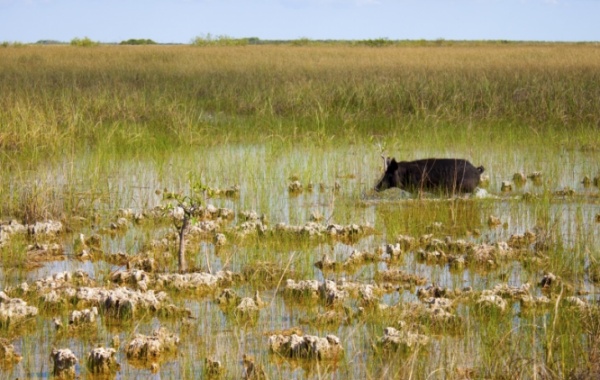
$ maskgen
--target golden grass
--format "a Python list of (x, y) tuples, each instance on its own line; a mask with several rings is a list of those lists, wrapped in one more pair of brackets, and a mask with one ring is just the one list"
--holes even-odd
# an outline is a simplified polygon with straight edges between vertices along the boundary
[(327, 135), (344, 128), (363, 135), (386, 133), (406, 123), (450, 124), (450, 128), (471, 123), (508, 123), (539, 131), (552, 127), (572, 129), (600, 126), (600, 48), (586, 44), (459, 44), (452, 46), (394, 46), (377, 48), (339, 44), (302, 46), (279, 45), (228, 47), (154, 46), (101, 46), (86, 48), (67, 46), (27, 46), (0, 48), (0, 87), (4, 90), (0, 105), (0, 147), (7, 151), (56, 152), (66, 147), (95, 146), (100, 142), (108, 140), (121, 145), (180, 143), (205, 144), (209, 137), (233, 136), (246, 141), (296, 128), (299, 133), (313, 133), (320, 128)]

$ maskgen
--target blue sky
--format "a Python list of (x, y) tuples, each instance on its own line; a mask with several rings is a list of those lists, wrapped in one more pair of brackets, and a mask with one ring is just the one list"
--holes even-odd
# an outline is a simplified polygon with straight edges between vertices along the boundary
[(28, 43), (46, 39), (68, 41), (76, 37), (86, 37), (103, 42), (118, 42), (132, 38), (149, 38), (161, 43), (189, 43), (195, 36), (204, 36), (209, 33), (214, 36), (225, 35), (231, 37), (257, 37), (261, 39), (371, 39), (378, 38), (401, 39), (495, 40), (575, 41), (600, 41), (600, 0), (142, 0), (0, 0), (0, 41)]

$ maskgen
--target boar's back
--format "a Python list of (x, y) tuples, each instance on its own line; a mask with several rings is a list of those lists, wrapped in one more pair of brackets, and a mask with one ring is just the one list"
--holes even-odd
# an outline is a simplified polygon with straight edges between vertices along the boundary
[(452, 193), (457, 192), (472, 192), (479, 185), (481, 173), (485, 170), (482, 166), (476, 167), (466, 160), (462, 159), (442, 158), (443, 159), (431, 158), (407, 162), (400, 163), (400, 167), (404, 166), (403, 170), (405, 174), (404, 183), (407, 188), (415, 188), (421, 190), (441, 190)]

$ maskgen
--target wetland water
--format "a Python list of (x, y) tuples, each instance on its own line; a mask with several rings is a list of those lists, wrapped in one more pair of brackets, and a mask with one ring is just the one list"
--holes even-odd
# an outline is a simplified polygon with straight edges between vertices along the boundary
[[(139, 158), (113, 160), (90, 155), (53, 163), (20, 179), (16, 186), (34, 182), (75, 199), (81, 209), (94, 210), (79, 223), (66, 223), (70, 229), (56, 238), (65, 253), (57, 260), (45, 261), (27, 271), (3, 266), (0, 272), (3, 288), (9, 289), (63, 272), (83, 271), (99, 284), (111, 287), (110, 275), (128, 268), (101, 259), (105, 254), (121, 252), (132, 257), (147, 251), (148, 244), (176, 231), (172, 222), (128, 222), (125, 230), (110, 230), (119, 209), (148, 210), (164, 204), (164, 191), (190, 193), (190, 182), (199, 181), (215, 189), (239, 185), (238, 196), (208, 198), (205, 203), (233, 210), (236, 217), (220, 226), (228, 239), (225, 245), (217, 248), (211, 235), (191, 242), (187, 249), (189, 265), (199, 271), (227, 269), (238, 274), (271, 262), (276, 279), (241, 281), (209, 291), (166, 291), (175, 305), (191, 309), (191, 318), (166, 317), (145, 311), (128, 320), (107, 317), (101, 310), (97, 320), (83, 329), (55, 329), (52, 318), (67, 319), (70, 312), (84, 307), (69, 302), (60, 307), (47, 306), (32, 294), (22, 296), (40, 312), (27, 321), (3, 327), (2, 336), (9, 339), (24, 359), (1, 369), (2, 378), (50, 378), (53, 368), (49, 356), (53, 347), (68, 348), (80, 359), (75, 371), (85, 377), (89, 375), (84, 363), (87, 353), (97, 345), (108, 346), (116, 334), (119, 338), (116, 356), (121, 368), (114, 378), (200, 378), (205, 370), (205, 357), (220, 360), (225, 371), (222, 378), (243, 378), (243, 354), (252, 355), (270, 378), (408, 378), (465, 378), (461, 371), (473, 371), (483, 378), (494, 372), (493, 365), (507, 365), (518, 356), (516, 370), (521, 378), (533, 377), (534, 363), (542, 364), (557, 292), (548, 294), (552, 306), (523, 311), (520, 302), (505, 295), (509, 311), (487, 314), (476, 310), (475, 301), (456, 301), (451, 312), (461, 319), (459, 331), (445, 325), (441, 327), (423, 317), (413, 319), (405, 312), (420, 301), (416, 291), (431, 285), (452, 289), (472, 288), (477, 293), (503, 283), (518, 289), (528, 282), (531, 296), (547, 294), (538, 285), (546, 271), (559, 275), (570, 293), (595, 304), (597, 293), (591, 267), (599, 258), (600, 192), (597, 186), (583, 186), (582, 178), (600, 175), (598, 152), (533, 149), (507, 151), (479, 148), (469, 154), (453, 151), (424, 150), (407, 152), (411, 157), (400, 157), (399, 152), (387, 152), (397, 158), (459, 157), (485, 167), (490, 180), (485, 198), (446, 199), (428, 196), (405, 199), (396, 189), (375, 195), (371, 190), (381, 174), (381, 159), (373, 146), (358, 144), (325, 148), (282, 146), (271, 142), (260, 145), (232, 144), (190, 152), (173, 152), (157, 159)], [(421, 251), (430, 251), (426, 244), (404, 249), (401, 257), (385, 261), (376, 260), (340, 269), (320, 270), (313, 265), (325, 256), (341, 264), (355, 250), (374, 253), (385, 244), (395, 244), (399, 235), (457, 240), (492, 245), (533, 230), (537, 237), (545, 236), (543, 249), (527, 243), (523, 255), (501, 259), (496, 256), (486, 262), (469, 262), (456, 268), (448, 260), (424, 259)], [(419, 284), (394, 283), (394, 288), (377, 295), (377, 306), (369, 310), (355, 294), (333, 304), (283, 294), (287, 279), (376, 284), (380, 273), (389, 268), (424, 278)], [(271, 232), (278, 223), (305, 225), (317, 210), (323, 217), (321, 224), (370, 225), (374, 232), (349, 239), (254, 234), (238, 239), (235, 230), (244, 221), (239, 213), (252, 210), (265, 215)], [(329, 333), (339, 336), (345, 355), (337, 361), (291, 360), (269, 353), (268, 333), (299, 326), (305, 334), (323, 337)], [(149, 334), (160, 325), (179, 335), (181, 341), (175, 354), (160, 361), (158, 368), (129, 362), (124, 349), (136, 333)], [(377, 345), (386, 327), (403, 325), (430, 338), (427, 346), (390, 353)], [(258, 290), (266, 305), (249, 319), (225, 309), (214, 301), (226, 286), (242, 297), (251, 297)], [(101, 236), (100, 257), (92, 260), (78, 258), (76, 244), (79, 234)], [(541, 171), (543, 180), (536, 185), (530, 180), (508, 192), (500, 192), (502, 181), (511, 181), (515, 172), (531, 173)], [(171, 258), (161, 260), (157, 272), (177, 272), (176, 250), (170, 246)], [(323, 323), (314, 321), (316, 315), (341, 310), (353, 317)], [(3, 249), (22, 252), (30, 242), (11, 238)], [(563, 327), (585, 342), (585, 326)], [(295, 179), (303, 185), (303, 192), (290, 193), (288, 186)], [(508, 340), (499, 356), (494, 359), (492, 346), (504, 344)], [(490, 224), (490, 215), (499, 218), (500, 225)], [(135, 282), (121, 285), (136, 288)], [(537, 262), (522, 256), (538, 257)]]

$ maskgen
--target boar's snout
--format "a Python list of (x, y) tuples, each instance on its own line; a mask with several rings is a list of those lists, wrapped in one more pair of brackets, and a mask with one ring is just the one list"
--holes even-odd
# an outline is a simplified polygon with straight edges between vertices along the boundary
[(378, 192), (385, 190), (389, 188), (389, 183), (385, 178), (385, 174), (384, 176), (375, 186), (374, 190)]

